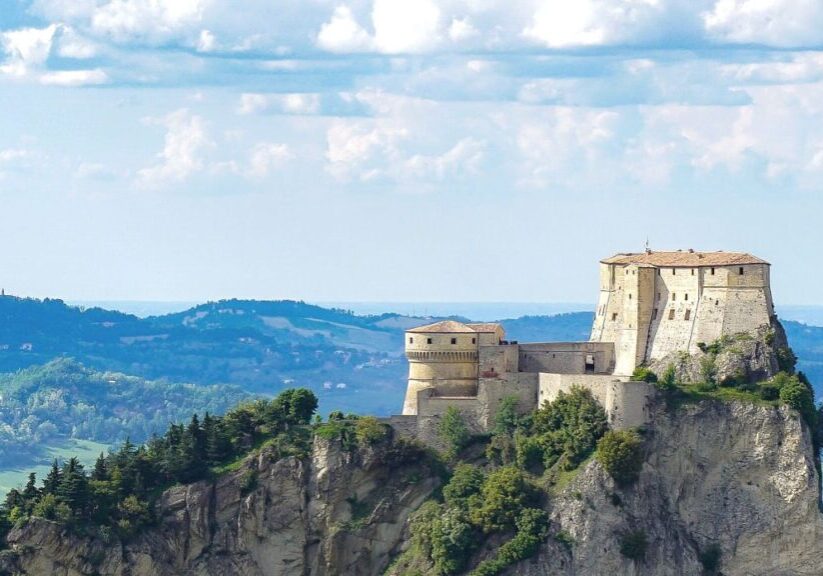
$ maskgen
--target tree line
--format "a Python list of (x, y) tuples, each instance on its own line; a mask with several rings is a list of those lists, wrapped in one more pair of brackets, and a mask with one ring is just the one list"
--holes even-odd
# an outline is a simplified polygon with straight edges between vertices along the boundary
[(317, 398), (310, 390), (290, 388), (272, 400), (259, 400), (241, 405), (220, 416), (194, 414), (188, 424), (172, 424), (163, 436), (154, 436), (145, 444), (137, 445), (128, 440), (117, 450), (100, 456), (90, 471), (74, 457), (60, 465), (56, 460), (39, 487), (33, 472), (24, 488), (10, 490), (0, 508), (0, 548), (5, 542), (5, 536), (14, 525), (23, 523), (33, 516), (55, 520), (77, 529), (97, 529), (103, 538), (128, 538), (153, 521), (153, 500), (166, 486), (202, 480), (266, 442), (273, 443), (281, 455), (305, 454), (309, 451), (311, 434), (307, 426), (317, 408)]

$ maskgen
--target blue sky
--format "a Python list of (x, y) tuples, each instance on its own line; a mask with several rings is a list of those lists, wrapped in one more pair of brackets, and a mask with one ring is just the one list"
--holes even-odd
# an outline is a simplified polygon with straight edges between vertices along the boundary
[(595, 299), (597, 260), (616, 251), (641, 250), (647, 237), (653, 247), (752, 251), (772, 262), (775, 297), (781, 303), (823, 303), (823, 225), (823, 3), (804, 0), (448, 0), (246, 0), (5, 0), (0, 15), (0, 285), (17, 294), (81, 300), (200, 300), (226, 297), (295, 298), (317, 301), (586, 301)]

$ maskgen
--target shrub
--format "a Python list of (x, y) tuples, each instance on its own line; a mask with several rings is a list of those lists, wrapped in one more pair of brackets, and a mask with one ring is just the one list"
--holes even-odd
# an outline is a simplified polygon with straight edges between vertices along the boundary
[(663, 391), (669, 391), (673, 390), (676, 386), (676, 370), (674, 365), (670, 364), (663, 373), (659, 380), (656, 383), (657, 388)]
[(649, 544), (644, 530), (640, 529), (627, 532), (620, 537), (620, 552), (625, 557), (635, 561), (642, 561), (645, 557), (646, 552)]
[(631, 377), (631, 381), (641, 381), (651, 383), (656, 383), (658, 380), (658, 376), (647, 367), (643, 366), (638, 366), (634, 371)]
[(603, 467), (613, 478), (618, 485), (625, 486), (636, 480), (642, 467), (643, 459), (642, 440), (636, 432), (627, 430), (621, 431), (608, 431), (598, 443), (596, 457)]
[(355, 436), (359, 444), (375, 444), (387, 438), (389, 434), (389, 427), (383, 424), (376, 418), (370, 416), (366, 416), (355, 421)]
[(513, 529), (517, 518), (523, 508), (534, 499), (534, 490), (528, 483), (522, 471), (512, 465), (495, 470), (488, 475), (482, 487), (479, 500), (480, 506), (472, 511), (472, 521), (483, 529), (485, 533), (500, 531), (507, 531)]
[(524, 469), (530, 470), (534, 470), (543, 464), (543, 456), (544, 448), (541, 444), (539, 438), (533, 436), (519, 435), (515, 437), (516, 457), (517, 465)]
[(507, 566), (531, 556), (536, 552), (541, 542), (545, 540), (548, 530), (548, 521), (544, 511), (536, 508), (524, 508), (516, 520), (517, 532), (513, 539), (506, 542), (499, 548), (497, 556), (492, 559), (482, 562), (470, 575), (474, 576), (494, 576), (502, 572)]
[(459, 410), (453, 407), (449, 407), (444, 414), (438, 426), (438, 434), (447, 446), (447, 453), (450, 457), (454, 457), (463, 448), (467, 445), (471, 437), (470, 433), (463, 417)]
[(450, 508), (434, 519), (431, 525), (431, 557), (438, 573), (448, 575), (460, 572), (465, 566), (478, 540), (472, 526), (469, 522), (464, 511), (459, 509)]
[(485, 477), (482, 471), (475, 466), (465, 463), (460, 463), (456, 467), (450, 481), (443, 489), (443, 493), (444, 499), (447, 505), (457, 507), (466, 507), (468, 498), (479, 493), (483, 486)]
[(781, 401), (785, 403), (799, 412), (810, 426), (814, 426), (816, 415), (813, 393), (808, 386), (798, 380), (797, 376), (791, 376), (780, 388), (779, 396)]
[(717, 384), (716, 379), (717, 373), (716, 360), (714, 355), (708, 355), (700, 359), (700, 370), (701, 386), (698, 388), (702, 391), (707, 391), (715, 389)]
[(492, 433), (496, 435), (512, 435), (517, 427), (519, 422), (518, 407), (519, 402), (517, 396), (506, 396), (501, 402), (496, 413)]
[(562, 458), (564, 469), (573, 469), (590, 455), (594, 449), (597, 441), (608, 429), (607, 417), (602, 407), (594, 398), (589, 391), (578, 387), (574, 387), (567, 393), (561, 392), (553, 403), (546, 403), (534, 414), (532, 427), (540, 445), (543, 449), (543, 462), (546, 467), (551, 467)]
[(797, 358), (792, 349), (787, 346), (782, 346), (777, 349), (776, 352), (778, 364), (780, 371), (793, 374), (796, 368)]

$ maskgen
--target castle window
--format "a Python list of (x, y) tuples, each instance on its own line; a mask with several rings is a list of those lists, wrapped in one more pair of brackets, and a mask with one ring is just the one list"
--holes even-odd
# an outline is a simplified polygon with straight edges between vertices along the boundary
[(713, 266), (710, 271), (711, 275), (715, 275), (715, 269)]
[(744, 275), (744, 269), (743, 267), (739, 267), (739, 275)]
[(457, 343), (457, 338), (451, 338), (451, 343), (452, 345), (456, 345)]
[(432, 338), (427, 338), (427, 344), (432, 344)]
[(476, 344), (476, 338), (472, 338), (472, 344)]
[(675, 275), (676, 273), (676, 269), (674, 268), (672, 268), (672, 275)]
[(617, 313), (613, 313), (612, 316), (612, 321), (616, 321), (618, 316), (618, 314)]
[(690, 320), (691, 309), (687, 309), (685, 312), (685, 318), (683, 318), (687, 321)]
[(689, 297), (688, 298), (688, 293), (686, 293), (685, 296), (685, 301), (688, 301)]
[(691, 275), (694, 276), (695, 274), (695, 270), (693, 267), (691, 270)]
[(630, 292), (629, 294), (629, 300), (633, 299), (632, 298), (632, 294)]
[(657, 294), (657, 300), (659, 301), (661, 298), (661, 294), (659, 291)]
[(672, 301), (675, 301), (676, 299), (676, 293), (672, 293)]
[(672, 307), (669, 312), (669, 316), (668, 318), (669, 320), (673, 320), (675, 315), (675, 311)]
[(657, 271), (658, 276), (662, 275), (661, 274), (661, 269), (658, 268)]
[(653, 308), (652, 320), (655, 320), (657, 317), (658, 313), (658, 309), (656, 307), (654, 310)]
[(719, 306), (719, 300), (715, 300), (715, 306)]
[(413, 337), (410, 337), (409, 340), (409, 344), (413, 344), (414, 342), (414, 341)]

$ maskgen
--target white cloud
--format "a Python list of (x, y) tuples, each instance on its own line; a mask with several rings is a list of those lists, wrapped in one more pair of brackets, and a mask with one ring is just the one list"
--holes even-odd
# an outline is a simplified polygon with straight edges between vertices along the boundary
[(33, 153), (29, 150), (18, 148), (13, 149), (8, 149), (0, 150), (0, 162), (5, 164), (27, 159), (32, 157)]
[(197, 44), (197, 51), (202, 52), (211, 52), (215, 50), (216, 46), (216, 37), (211, 31), (207, 30), (202, 30), (200, 33)]
[(350, 7), (343, 5), (336, 7), (329, 21), (322, 25), (317, 36), (317, 44), (320, 48), (333, 52), (345, 53), (373, 51), (390, 54), (413, 53), (431, 51), (440, 41), (441, 12), (434, 0), (374, 0), (371, 16), (374, 33), (373, 37), (359, 22)]
[(818, 45), (823, 42), (823, 3), (816, 0), (717, 0), (713, 7), (703, 14), (703, 21), (709, 34), (720, 41), (736, 43), (754, 43), (775, 46), (793, 46)]
[(398, 146), (399, 141), (407, 137), (409, 133), (405, 128), (382, 122), (371, 122), (347, 120), (334, 121), (327, 132), (327, 145), (326, 158), (328, 162), (327, 169), (332, 176), (343, 181), (354, 179), (365, 181), (372, 180), (384, 173), (386, 163), (396, 159), (399, 153)]
[(477, 37), (480, 33), (471, 23), (468, 18), (453, 18), (448, 31), (449, 38), (454, 42), (458, 43)]
[(428, 51), (434, 48), (439, 41), (440, 10), (433, 0), (374, 0), (372, 19), (375, 32), (374, 41), (378, 50), (385, 53), (411, 53)]
[(249, 162), (248, 176), (258, 179), (264, 178), (273, 170), (279, 169), (286, 163), (295, 157), (288, 145), (280, 143), (258, 143), (251, 151)]
[(356, 20), (350, 8), (346, 6), (337, 6), (334, 11), (330, 20), (322, 25), (317, 37), (318, 46), (331, 52), (342, 52), (340, 53), (366, 51), (372, 47), (373, 41), (368, 33)]
[(143, 169), (138, 172), (139, 183), (148, 187), (153, 187), (174, 181), (183, 181), (193, 174), (204, 169), (203, 152), (214, 145), (208, 134), (204, 120), (199, 116), (193, 115), (186, 109), (180, 109), (161, 118), (153, 118), (147, 119), (148, 123), (163, 126), (167, 129), (163, 151), (158, 154), (160, 162), (153, 166)]
[(266, 113), (275, 113), (303, 115), (317, 114), (321, 112), (321, 98), (319, 94), (309, 93), (269, 94), (245, 93), (241, 95), (237, 113), (244, 115)]
[(92, 69), (88, 70), (67, 70), (44, 73), (40, 77), (40, 82), (45, 85), (64, 86), (71, 87), (106, 84), (109, 80), (107, 75), (102, 69)]
[(525, 35), (550, 47), (558, 47), (603, 44), (606, 38), (606, 32), (604, 24), (598, 17), (594, 0), (576, 0), (572, 2), (566, 2), (562, 0), (547, 0), (541, 4), (535, 12), (532, 24), (523, 31)]
[(479, 171), (485, 156), (486, 142), (468, 137), (461, 140), (445, 153), (438, 156), (414, 155), (403, 163), (408, 174), (418, 179), (429, 180), (437, 180), (441, 181), (451, 177), (460, 177), (466, 175), (476, 175)]
[(95, 32), (112, 38), (117, 41), (125, 41), (139, 39), (154, 41), (165, 39), (185, 31), (200, 21), (208, 1), (204, 0), (112, 0), (96, 8), (91, 17), (91, 26)]
[(26, 28), (2, 33), (0, 39), (7, 56), (6, 60), (0, 67), (0, 72), (17, 77), (23, 77), (41, 68), (45, 63), (51, 52), (54, 37), (57, 30), (57, 25), (51, 25), (45, 28)]
[(87, 59), (95, 57), (98, 53), (99, 49), (97, 45), (77, 32), (74, 28), (65, 25), (60, 27), (60, 31), (57, 40), (57, 50), (59, 55), (64, 58), (81, 59)]

